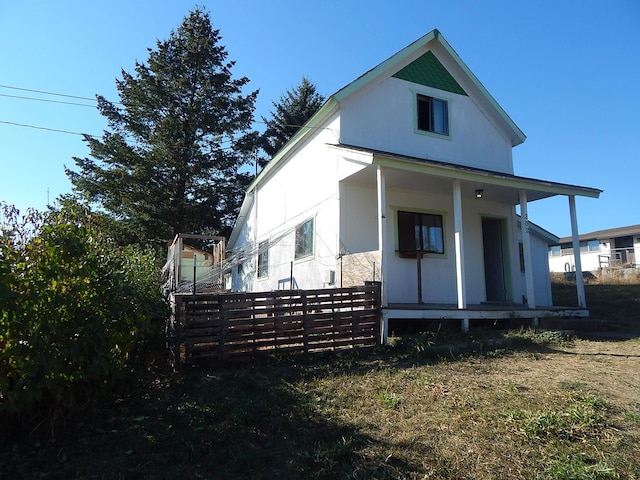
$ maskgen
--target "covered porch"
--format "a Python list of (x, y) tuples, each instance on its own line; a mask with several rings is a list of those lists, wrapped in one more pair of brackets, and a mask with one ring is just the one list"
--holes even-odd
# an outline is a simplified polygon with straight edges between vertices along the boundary
[[(532, 202), (559, 195), (567, 196), (574, 249), (579, 250), (578, 225), (575, 196), (598, 198), (601, 190), (517, 176), (509, 173), (492, 171), (350, 146), (341, 145), (340, 149), (350, 152), (369, 165), (351, 176), (350, 180), (362, 184), (375, 184), (377, 207), (377, 244), (380, 257), (379, 274), (382, 285), (382, 340), (387, 341), (389, 319), (447, 319), (460, 320), (462, 330), (468, 330), (470, 321), (478, 319), (527, 318), (536, 326), (539, 319), (554, 317), (587, 317), (589, 313), (586, 305), (581, 265), (576, 261), (576, 283), (578, 306), (557, 307), (545, 302), (536, 303), (533, 271), (541, 266), (533, 264), (528, 206)], [(430, 289), (419, 284), (423, 280), (421, 254), (416, 255), (416, 267), (418, 288), (415, 296), (409, 301), (398, 301), (397, 295), (389, 293), (398, 281), (397, 271), (390, 272), (398, 263), (397, 230), (397, 226), (388, 221), (396, 209), (388, 200), (390, 192), (411, 191), (418, 195), (441, 195), (449, 198), (448, 216), (452, 217), (450, 245), (447, 256), (451, 270), (455, 270), (455, 277), (448, 285), (455, 286), (455, 298), (442, 302), (423, 297), (423, 291)], [(520, 222), (520, 259), (524, 281), (522, 297), (515, 295), (516, 274), (506, 276), (504, 290), (514, 290), (500, 302), (491, 301), (489, 281), (482, 289), (484, 296), (479, 295), (478, 283), (486, 280), (477, 278), (481, 269), (486, 270), (486, 260), (478, 259), (478, 244), (483, 242), (476, 217), (481, 217), (478, 201), (511, 212), (504, 217), (505, 231), (505, 248), (511, 249), (509, 262), (514, 265), (517, 261), (518, 239), (515, 234)], [(438, 288), (438, 272), (431, 269), (430, 280), (434, 288)], [(415, 282), (405, 275), (404, 279), (411, 285)], [(520, 220), (516, 217), (516, 207), (520, 208)]]

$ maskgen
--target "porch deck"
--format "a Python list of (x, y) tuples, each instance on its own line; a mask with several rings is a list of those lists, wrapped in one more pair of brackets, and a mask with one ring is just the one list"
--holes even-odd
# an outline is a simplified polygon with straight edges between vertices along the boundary
[(464, 309), (460, 309), (454, 304), (428, 303), (391, 303), (383, 308), (383, 313), (389, 318), (414, 318), (437, 319), (443, 318), (458, 319), (468, 318), (473, 319), (496, 319), (517, 317), (522, 318), (569, 317), (589, 317), (588, 309), (578, 307), (552, 306), (537, 307), (531, 308), (522, 304), (490, 303), (470, 304)]
[(392, 303), (382, 307), (382, 313), (383, 327), (382, 331), (383, 341), (387, 340), (388, 320), (420, 319), (425, 320), (461, 320), (461, 330), (468, 331), (470, 320), (494, 320), (511, 319), (526, 320), (530, 319), (533, 327), (538, 327), (541, 319), (553, 319), (584, 318), (589, 317), (589, 310), (585, 308), (560, 306), (545, 306), (531, 308), (523, 304), (493, 303), (471, 304), (461, 310), (455, 304), (415, 303)]

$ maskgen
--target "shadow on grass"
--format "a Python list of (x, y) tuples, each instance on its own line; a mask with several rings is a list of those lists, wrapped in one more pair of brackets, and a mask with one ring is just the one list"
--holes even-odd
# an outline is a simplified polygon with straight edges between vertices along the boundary
[(367, 458), (360, 453), (368, 446), (381, 441), (364, 434), (358, 427), (321, 415), (316, 399), (300, 389), (296, 381), (309, 375), (325, 375), (345, 367), (335, 364), (326, 368), (316, 358), (286, 357), (269, 357), (258, 363), (231, 364), (212, 369), (189, 369), (181, 373), (166, 372), (96, 413), (94, 417), (78, 425), (64, 436), (54, 440), (27, 438), (0, 452), (0, 478), (63, 478), (86, 479), (100, 478), (251, 479), (328, 478), (395, 478), (397, 473), (418, 470), (419, 465), (412, 465), (401, 458)]
[(364, 425), (356, 425), (342, 418), (340, 406), (328, 408), (333, 399), (309, 384), (315, 379), (332, 378), (345, 374), (363, 376), (372, 371), (402, 368), (445, 361), (453, 362), (471, 355), (497, 356), (519, 350), (543, 353), (567, 353), (558, 348), (569, 340), (560, 333), (511, 337), (506, 333), (490, 333), (447, 338), (445, 344), (428, 335), (407, 336), (393, 346), (304, 355), (271, 355), (247, 361), (216, 365), (208, 368), (189, 368), (180, 373), (162, 371), (143, 379), (137, 388), (101, 409), (56, 440), (25, 438), (0, 452), (0, 478), (65, 478), (84, 479), (105, 478), (274, 479), (411, 478), (411, 472), (425, 472), (425, 465), (438, 466), (437, 472), (452, 472), (464, 477), (462, 467), (450, 465), (425, 443), (392, 440), (383, 435), (371, 436)]

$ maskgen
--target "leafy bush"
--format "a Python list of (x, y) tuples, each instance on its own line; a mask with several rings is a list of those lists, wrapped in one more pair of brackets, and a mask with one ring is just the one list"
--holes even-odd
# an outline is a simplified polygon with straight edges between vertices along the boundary
[(120, 247), (95, 225), (89, 212), (74, 209), (43, 213), (31, 211), (22, 218), (14, 207), (0, 204), (0, 331), (0, 414), (20, 420), (56, 419), (59, 415), (82, 403), (91, 401), (123, 377), (136, 355), (136, 347), (147, 340), (153, 320), (164, 315), (166, 308), (160, 293), (156, 263), (153, 253), (134, 246)]

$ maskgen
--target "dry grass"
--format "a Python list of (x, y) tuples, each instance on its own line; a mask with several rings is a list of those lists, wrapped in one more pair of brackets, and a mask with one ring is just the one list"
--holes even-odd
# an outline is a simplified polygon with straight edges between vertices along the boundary
[(640, 478), (640, 339), (613, 342), (570, 339), (558, 333), (519, 332), (491, 339), (475, 337), (476, 352), (436, 358), (430, 349), (434, 339), (418, 336), (403, 339), (391, 347), (306, 356), (269, 357), (249, 364), (221, 366), (209, 371), (196, 370), (182, 374), (162, 373), (100, 413), (90, 424), (80, 425), (65, 438), (36, 442), (32, 437), (17, 441), (0, 455), (0, 477), (7, 478), (229, 478), (423, 479), (427, 478), (485, 479), (506, 478), (555, 479)]
[[(640, 332), (640, 282), (637, 283), (590, 283), (585, 285), (585, 291), (587, 306), (593, 319), (606, 322), (609, 330)], [(575, 284), (568, 282), (552, 284), (553, 304), (566, 306), (577, 305), (577, 298)]]
[[(640, 285), (640, 269), (636, 268), (628, 268), (624, 269), (618, 268), (616, 269), (603, 269), (602, 271), (590, 272), (584, 272), (583, 277), (586, 284), (597, 285)], [(551, 272), (551, 277), (552, 283), (559, 284), (575, 284), (575, 272), (565, 273)]]

